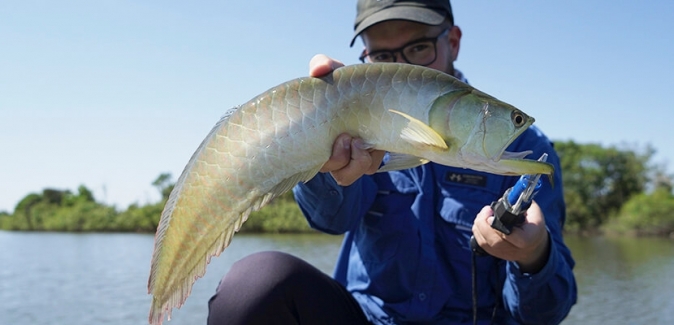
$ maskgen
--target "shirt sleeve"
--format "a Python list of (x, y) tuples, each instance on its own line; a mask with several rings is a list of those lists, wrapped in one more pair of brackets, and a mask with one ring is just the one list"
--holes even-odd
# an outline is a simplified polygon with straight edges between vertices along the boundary
[(549, 235), (550, 245), (549, 256), (547, 262), (541, 270), (535, 274), (522, 273), (517, 263), (508, 261), (506, 268), (506, 279), (503, 290), (503, 297), (506, 310), (516, 319), (523, 324), (558, 324), (566, 317), (577, 299), (577, 291), (575, 279), (572, 270), (575, 264), (570, 251), (563, 241), (562, 230), (565, 219), (565, 205), (563, 195), (561, 170), (558, 157), (551, 145), (547, 151), (549, 155), (548, 161), (555, 166), (554, 185), (544, 176), (543, 185), (536, 197), (534, 198), (541, 208), (544, 214)]
[(329, 173), (319, 173), (307, 183), (299, 183), (293, 190), (296, 201), (311, 227), (320, 231), (332, 234), (342, 234), (354, 227), (374, 200), (374, 193), (376, 193), (376, 185), (370, 177), (364, 176), (349, 186), (339, 186)]

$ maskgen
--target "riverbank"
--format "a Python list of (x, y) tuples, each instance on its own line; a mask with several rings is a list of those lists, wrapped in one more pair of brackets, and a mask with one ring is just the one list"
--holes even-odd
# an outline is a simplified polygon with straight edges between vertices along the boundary
[[(30, 194), (19, 203), (12, 214), (0, 212), (0, 229), (22, 231), (89, 232), (110, 232), (155, 233), (164, 206), (170, 192), (171, 186), (160, 187), (165, 199), (157, 203), (142, 205), (133, 204), (121, 211), (114, 207), (108, 206), (95, 201), (90, 191), (81, 185), (76, 194), (71, 192), (45, 189), (42, 194)], [(660, 190), (648, 195), (637, 195), (624, 206), (620, 213), (614, 213), (600, 218), (604, 222), (579, 222), (580, 219), (571, 220), (571, 215), (567, 216), (565, 229), (567, 233), (591, 236), (601, 234), (616, 236), (642, 237), (646, 236), (674, 238), (674, 200), (670, 200), (671, 192)], [(259, 211), (253, 212), (241, 228), (240, 233), (314, 233), (305, 219), (295, 201), (291, 192), (287, 192)], [(567, 203), (569, 211), (575, 206)]]

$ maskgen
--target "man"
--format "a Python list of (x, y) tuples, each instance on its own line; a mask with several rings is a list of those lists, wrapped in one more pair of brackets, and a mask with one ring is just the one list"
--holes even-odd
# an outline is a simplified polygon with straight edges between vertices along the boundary
[[(315, 178), (305, 184), (299, 184), (294, 190), (297, 201), (311, 226), (326, 233), (346, 234), (333, 279), (304, 262), (287, 254), (272, 252), (254, 254), (237, 262), (221, 282), (216, 294), (209, 303), (209, 324), (371, 324), (471, 324), (475, 316), (480, 324), (557, 324), (565, 317), (576, 300), (576, 285), (572, 270), (574, 262), (561, 237), (565, 214), (559, 160), (549, 140), (535, 127), (526, 130), (507, 151), (533, 150), (533, 160), (548, 152), (548, 161), (555, 166), (554, 188), (546, 178), (535, 202), (527, 211), (525, 223), (507, 236), (491, 228), (493, 213), (488, 205), (499, 198), (517, 179), (431, 163), (407, 170), (375, 174), (386, 153), (366, 149), (362, 141), (345, 133), (335, 140), (332, 156)], [(365, 47), (361, 59), (365, 62), (402, 62), (427, 66), (467, 80), (453, 66), (460, 49), (461, 31), (454, 23), (449, 0), (415, 1), (395, 1), (359, 0), (353, 42), (360, 35)], [(319, 54), (311, 60), (311, 76), (322, 76), (343, 64)], [(469, 241), (471, 234), (490, 256), (478, 257), (473, 266)], [(476, 269), (477, 287), (471, 287), (472, 266)]]

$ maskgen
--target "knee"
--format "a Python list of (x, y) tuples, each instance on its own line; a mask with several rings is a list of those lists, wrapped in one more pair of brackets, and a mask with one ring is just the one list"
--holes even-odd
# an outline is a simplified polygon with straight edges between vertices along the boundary
[(280, 252), (268, 251), (249, 255), (233, 264), (231, 268), (221, 281), (214, 296), (208, 301), (209, 309), (208, 324), (250, 324), (261, 323), (262, 319), (269, 321), (269, 316), (274, 317), (274, 322), (281, 323), (293, 323), (293, 299), (307, 287), (307, 281), (313, 278), (320, 277), (320, 272), (312, 268), (310, 264), (294, 256)]
[(264, 251), (249, 255), (234, 263), (228, 273), (223, 277), (218, 288), (219, 292), (223, 287), (232, 286), (245, 286), (249, 285), (257, 287), (261, 286), (266, 287), (272, 287), (295, 277), (294, 275), (301, 273), (309, 264), (296, 257), (286, 253), (275, 251)]
[(233, 264), (229, 272), (230, 273), (257, 273), (255, 274), (266, 273), (279, 274), (279, 272), (286, 272), (291, 271), (299, 266), (304, 261), (294, 256), (283, 252), (275, 251), (265, 251), (254, 253), (243, 258)]

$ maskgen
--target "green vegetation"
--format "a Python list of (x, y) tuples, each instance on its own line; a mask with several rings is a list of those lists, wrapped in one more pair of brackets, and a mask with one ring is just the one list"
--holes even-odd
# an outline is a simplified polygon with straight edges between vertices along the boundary
[[(654, 152), (653, 148), (603, 147), (597, 144), (579, 144), (572, 141), (557, 142), (555, 146), (561, 158), (564, 193), (567, 206), (566, 230), (570, 232), (605, 232), (642, 235), (674, 235), (674, 196), (672, 192), (673, 177), (665, 173), (665, 168), (651, 163)], [(144, 205), (132, 204), (124, 212), (96, 201), (91, 191), (82, 184), (75, 193), (68, 190), (44, 189), (42, 193), (30, 193), (19, 202), (12, 213), (0, 212), (0, 229), (38, 231), (107, 232), (115, 231), (132, 232), (155, 232), (163, 207), (174, 186), (170, 174), (162, 174), (152, 183), (163, 197), (159, 202)], [(241, 232), (312, 232), (289, 191), (259, 211), (253, 212), (242, 228)]]
[(115, 213), (114, 209), (97, 204), (94, 200), (92, 193), (85, 186), (80, 186), (76, 195), (68, 191), (63, 191), (52, 189), (45, 189), (42, 194), (30, 194), (20, 201), (15, 208), (14, 214), (0, 219), (0, 228), (15, 230), (43, 230), (66, 231), (98, 231), (109, 226)]
[(572, 141), (555, 143), (555, 147), (560, 156), (563, 174), (564, 193), (567, 209), (566, 231), (575, 232), (591, 232), (604, 231), (637, 234), (674, 234), (674, 198), (672, 198), (672, 176), (666, 174), (664, 166), (654, 165), (650, 163), (655, 152), (651, 147), (640, 149), (611, 147), (605, 148), (597, 144), (578, 144)]
[(276, 199), (267, 206), (260, 210), (252, 213), (249, 218), (242, 226), (241, 232), (287, 233), (302, 232), (313, 232), (300, 210), (294, 199), (292, 192), (289, 191)]
[(609, 232), (626, 233), (640, 235), (674, 235), (674, 197), (670, 191), (665, 188), (659, 188), (650, 194), (641, 193), (635, 196), (627, 202), (625, 204), (615, 218), (615, 222), (607, 224), (604, 229)]
[[(17, 204), (13, 214), (5, 212), (0, 212), (0, 229), (28, 231), (108, 232), (154, 232), (158, 225), (163, 208), (174, 186), (170, 174), (162, 174), (152, 183), (162, 195), (160, 202), (141, 206), (137, 204), (132, 204), (125, 210), (120, 212), (114, 208), (95, 201), (93, 194), (89, 189), (82, 185), (75, 194), (68, 190), (44, 189), (41, 194), (33, 193), (29, 194)], [(306, 232), (312, 232), (294, 200), (291, 191), (276, 199), (263, 209), (252, 213), (249, 220), (243, 225), (241, 232), (263, 232), (267, 233)]]

